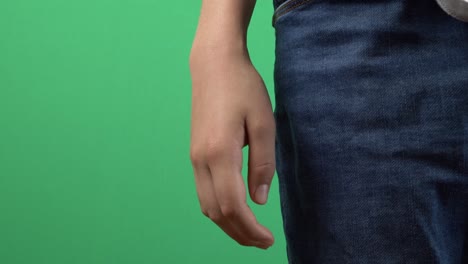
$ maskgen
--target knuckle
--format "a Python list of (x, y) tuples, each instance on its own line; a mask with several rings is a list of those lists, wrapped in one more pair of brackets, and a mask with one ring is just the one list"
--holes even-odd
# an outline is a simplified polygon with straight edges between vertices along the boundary
[(226, 155), (228, 154), (229, 148), (225, 143), (221, 143), (219, 142), (217, 143), (212, 143), (208, 144), (206, 151), (206, 159), (209, 161), (213, 161), (217, 159)]
[(263, 121), (253, 124), (252, 130), (255, 135), (259, 136), (263, 136), (272, 134), (274, 132), (275, 126), (274, 122), (270, 121), (263, 120)]
[(202, 210), (202, 214), (214, 222), (219, 222), (223, 216), (219, 213), (218, 213), (213, 210), (211, 210), (203, 208)]
[(251, 169), (253, 173), (264, 175), (270, 175), (274, 174), (275, 170), (275, 163), (273, 162), (266, 162), (262, 163), (250, 165), (250, 169)]
[(199, 149), (201, 148), (191, 147), (190, 152), (190, 159), (192, 163), (192, 165), (198, 165), (203, 163), (204, 161), (203, 152)]
[(219, 223), (223, 217), (223, 215), (219, 213), (210, 213), (208, 217), (214, 222), (217, 223)]
[(221, 205), (221, 209), (222, 215), (228, 218), (232, 218), (236, 216), (238, 213), (238, 208), (230, 204), (223, 204), (225, 205)]

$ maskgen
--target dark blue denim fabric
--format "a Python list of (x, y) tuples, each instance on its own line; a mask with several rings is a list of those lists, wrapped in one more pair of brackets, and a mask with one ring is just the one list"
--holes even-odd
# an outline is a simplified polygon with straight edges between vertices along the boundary
[(274, 112), (277, 127), (276, 154), (281, 206), (289, 263), (297, 264), (308, 263), (432, 263), (455, 264), (468, 263), (468, 25), (449, 16), (441, 10), (434, 0), (287, 0), (274, 0), (275, 15), (274, 26), (276, 37), (274, 76), (276, 104)]

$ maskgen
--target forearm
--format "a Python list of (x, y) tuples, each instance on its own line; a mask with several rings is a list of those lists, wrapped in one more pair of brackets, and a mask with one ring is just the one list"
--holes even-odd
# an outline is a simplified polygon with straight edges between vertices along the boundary
[(195, 60), (197, 56), (206, 56), (214, 53), (218, 54), (223, 53), (234, 53), (247, 55), (247, 31), (256, 1), (257, 0), (203, 0), (198, 24), (190, 56), (190, 61)]

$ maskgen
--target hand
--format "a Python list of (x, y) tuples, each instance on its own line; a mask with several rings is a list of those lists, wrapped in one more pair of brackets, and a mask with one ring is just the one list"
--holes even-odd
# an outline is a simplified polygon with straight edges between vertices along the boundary
[(193, 165), (197, 194), (202, 212), (215, 223), (227, 234), (241, 245), (254, 246), (265, 249), (274, 244), (274, 237), (269, 230), (257, 222), (256, 218), (246, 202), (246, 190), (242, 175), (242, 148), (249, 144), (248, 171), (248, 188), (251, 199), (258, 204), (266, 204), (270, 184), (275, 171), (275, 122), (270, 99), (262, 79), (246, 55), (227, 53), (221, 54), (211, 51), (191, 53), (190, 68), (192, 79), (192, 108), (190, 158)]

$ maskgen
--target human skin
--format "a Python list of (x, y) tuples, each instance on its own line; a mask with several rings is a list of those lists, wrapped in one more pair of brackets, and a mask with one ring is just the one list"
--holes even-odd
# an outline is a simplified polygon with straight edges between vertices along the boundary
[(190, 158), (193, 168), (197, 195), (202, 213), (211, 220), (240, 245), (266, 249), (274, 243), (274, 237), (270, 230), (259, 223), (247, 203), (246, 189), (241, 172), (243, 159), (242, 148), (249, 144), (248, 161), (248, 189), (250, 197), (256, 204), (266, 204), (269, 189), (275, 170), (275, 122), (270, 99), (263, 80), (251, 62), (246, 43), (248, 26), (256, 3), (256, 0), (203, 0), (196, 32), (190, 53), (189, 64), (192, 83), (192, 96)]

